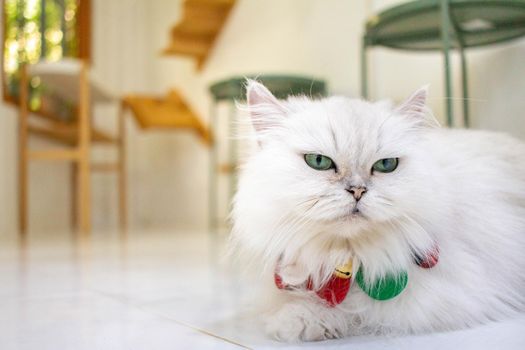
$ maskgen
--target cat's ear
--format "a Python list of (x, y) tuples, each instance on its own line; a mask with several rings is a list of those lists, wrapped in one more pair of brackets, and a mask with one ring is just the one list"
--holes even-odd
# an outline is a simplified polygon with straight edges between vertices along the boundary
[(400, 113), (406, 115), (419, 115), (425, 112), (427, 96), (428, 96), (429, 85), (425, 85), (420, 88), (416, 91), (406, 100), (400, 105), (395, 109)]
[(247, 79), (246, 88), (246, 92), (247, 108), (250, 114), (252, 123), (255, 129), (258, 133), (267, 131), (279, 125), (282, 118), (286, 115), (288, 111), (283, 102), (279, 101), (264, 85), (254, 80)]
[(396, 107), (395, 111), (403, 115), (419, 119), (420, 125), (428, 127), (439, 127), (440, 125), (438, 121), (434, 117), (431, 112), (426, 103), (429, 89), (429, 85), (424, 85), (413, 93), (410, 97), (403, 102), (403, 103)]

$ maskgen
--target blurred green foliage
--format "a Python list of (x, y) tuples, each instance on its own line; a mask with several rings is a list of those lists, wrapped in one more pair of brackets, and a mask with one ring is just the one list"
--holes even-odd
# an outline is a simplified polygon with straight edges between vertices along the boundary
[[(3, 55), (4, 61), (3, 72), (6, 84), (5, 88), (8, 95), (14, 98), (18, 96), (20, 77), (20, 66), (24, 63), (33, 64), (43, 59), (51, 61), (59, 60), (63, 57), (78, 57), (79, 42), (76, 23), (77, 19), (78, 0), (5, 0), (5, 35)], [(30, 83), (30, 109), (35, 110), (40, 109), (42, 89), (39, 78), (33, 78)]]

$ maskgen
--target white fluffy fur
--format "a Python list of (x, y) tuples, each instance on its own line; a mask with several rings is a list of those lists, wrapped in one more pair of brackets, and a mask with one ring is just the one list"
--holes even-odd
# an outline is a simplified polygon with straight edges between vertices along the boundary
[[(399, 107), (340, 97), (312, 100), (301, 97), (278, 102), (262, 84), (248, 81), (248, 105), (255, 127), (259, 147), (244, 165), (234, 205), (232, 244), (237, 253), (244, 253), (263, 265), (267, 274), (272, 275), (279, 258), (283, 267), (282, 276), (285, 282), (296, 286), (311, 277), (317, 287), (329, 278), (335, 267), (352, 259), (356, 270), (362, 263), (366, 268), (366, 280), (374, 280), (387, 273), (404, 269), (408, 271), (408, 286), (399, 296), (386, 302), (370, 299), (354, 282), (345, 302), (334, 308), (327, 307), (313, 292), (275, 290), (274, 303), (268, 308), (267, 329), (276, 338), (287, 341), (323, 339), (363, 333), (411, 333), (457, 329), (510, 316), (525, 309), (525, 144), (505, 135), (481, 131), (441, 129), (425, 108), (426, 88), (420, 89)], [(440, 250), (440, 261), (433, 269), (422, 269), (413, 262), (412, 251), (424, 252), (432, 247), (436, 241)], [(303, 156), (306, 152), (327, 155), (336, 162), (337, 170), (317, 171), (306, 165)], [(392, 173), (371, 173), (372, 166), (378, 159), (399, 157), (399, 167)], [(362, 215), (350, 215), (355, 201), (345, 189), (350, 185), (365, 185), (368, 189), (357, 205)]]

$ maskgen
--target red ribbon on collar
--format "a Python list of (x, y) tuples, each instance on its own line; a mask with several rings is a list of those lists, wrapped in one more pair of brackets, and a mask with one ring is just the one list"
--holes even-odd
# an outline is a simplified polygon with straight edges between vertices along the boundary
[[(352, 264), (351, 262), (346, 265), (336, 268), (335, 271), (327, 282), (319, 289), (314, 291), (320, 298), (326, 301), (329, 306), (333, 307), (341, 303), (346, 297), (351, 285), (352, 279)], [(292, 290), (304, 287), (308, 290), (314, 290), (313, 283), (310, 277), (303, 286), (293, 286), (285, 284), (278, 272), (278, 268), (277, 266), (274, 276), (275, 285), (280, 289)]]
[(415, 252), (413, 254), (414, 258), (414, 262), (419, 266), (423, 268), (428, 269), (433, 267), (438, 263), (439, 257), (439, 247), (435, 243), (433, 247), (426, 255), (422, 256)]

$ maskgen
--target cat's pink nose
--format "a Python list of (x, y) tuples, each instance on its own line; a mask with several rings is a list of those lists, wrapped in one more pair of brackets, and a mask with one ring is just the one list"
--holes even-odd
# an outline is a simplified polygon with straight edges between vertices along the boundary
[(367, 190), (366, 187), (361, 187), (351, 186), (351, 187), (346, 189), (348, 192), (352, 194), (356, 201), (359, 201), (364, 193), (366, 193)]

